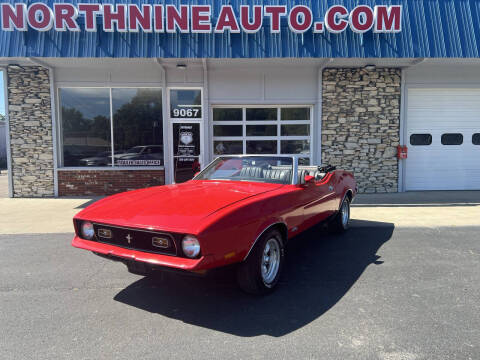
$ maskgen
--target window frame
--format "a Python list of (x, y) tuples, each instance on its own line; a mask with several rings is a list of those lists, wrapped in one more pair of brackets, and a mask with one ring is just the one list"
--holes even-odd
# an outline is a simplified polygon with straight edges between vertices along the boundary
[[(275, 155), (290, 156), (300, 158), (308, 158), (310, 165), (312, 162), (314, 145), (313, 147), (314, 138), (313, 127), (314, 105), (310, 104), (278, 104), (274, 105), (270, 104), (254, 104), (256, 105), (240, 104), (225, 105), (221, 104), (217, 105), (212, 104), (210, 107), (210, 126), (211, 140), (210, 149), (213, 159), (220, 155), (215, 154), (215, 149), (214, 145), (215, 141), (242, 141), (243, 154), (246, 154), (247, 142), (251, 140), (256, 141), (270, 141), (274, 140), (277, 141), (277, 153), (267, 155)], [(298, 154), (282, 154), (281, 151), (282, 140), (309, 140), (310, 150), (308, 155)], [(277, 120), (246, 120), (246, 108), (275, 108), (277, 111)], [(242, 109), (242, 121), (214, 121), (213, 113), (215, 109), (219, 109), (232, 108), (238, 108)], [(310, 120), (281, 120), (281, 108), (308, 108)], [(277, 136), (246, 136), (246, 127), (249, 125), (276, 125), (277, 129)], [(234, 136), (230, 137), (222, 136), (214, 136), (214, 125), (242, 125), (242, 130), (243, 136)], [(281, 136), (281, 125), (309, 125), (309, 135), (298, 136)], [(247, 154), (251, 156), (256, 154)], [(226, 154), (224, 156), (231, 156)]]
[[(143, 170), (165, 170), (166, 162), (166, 155), (164, 150), (163, 166), (115, 166), (114, 159), (114, 143), (113, 104), (112, 89), (154, 89), (161, 90), (162, 108), (162, 129), (164, 133), (166, 130), (166, 126), (164, 116), (164, 103), (165, 89), (161, 86), (135, 86), (131, 85), (125, 86), (120, 85), (110, 86), (58, 86), (56, 89), (56, 94), (57, 128), (57, 165), (58, 163), (57, 169), (63, 171), (80, 171), (84, 170), (101, 171)], [(63, 166), (63, 127), (62, 129), (63, 122), (61, 108), (61, 98), (60, 93), (62, 89), (109, 89), (110, 128), (112, 160), (112, 164), (108, 166), (90, 166), (92, 167), (85, 166), (67, 167)]]

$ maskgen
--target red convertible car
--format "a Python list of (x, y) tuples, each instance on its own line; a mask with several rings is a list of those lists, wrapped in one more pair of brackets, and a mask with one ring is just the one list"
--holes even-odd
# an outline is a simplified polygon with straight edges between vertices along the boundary
[(75, 236), (71, 245), (110, 259), (125, 262), (130, 272), (147, 276), (159, 270), (178, 270), (203, 274), (212, 269), (237, 263), (237, 279), (241, 288), (249, 293), (263, 294), (272, 291), (278, 282), (284, 261), (284, 248), (288, 240), (319, 222), (326, 222), (334, 231), (344, 231), (348, 227), (350, 215), (350, 205), (357, 192), (356, 181), (351, 173), (331, 167), (299, 166), (297, 158), (285, 156), (220, 156), (187, 183), (148, 188), (114, 195), (101, 200), (84, 209), (74, 217)]

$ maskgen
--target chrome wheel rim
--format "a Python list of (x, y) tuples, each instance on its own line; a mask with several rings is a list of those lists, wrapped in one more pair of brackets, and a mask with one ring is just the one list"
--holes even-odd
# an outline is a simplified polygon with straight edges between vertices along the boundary
[(342, 223), (342, 224), (345, 229), (348, 225), (350, 213), (348, 203), (347, 201), (344, 201), (341, 211)]
[(276, 238), (270, 238), (267, 242), (264, 248), (263, 255), (262, 253), (261, 272), (262, 278), (265, 284), (271, 284), (275, 279), (278, 273), (279, 268), (280, 264), (280, 246)]

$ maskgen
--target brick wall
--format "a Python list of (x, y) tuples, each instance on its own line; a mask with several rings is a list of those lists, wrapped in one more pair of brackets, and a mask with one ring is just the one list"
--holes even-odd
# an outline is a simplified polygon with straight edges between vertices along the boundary
[(77, 170), (73, 171), (59, 170), (58, 175), (59, 196), (85, 196), (108, 195), (131, 190), (160, 185), (165, 185), (164, 170)]
[(370, 71), (359, 68), (350, 68), (346, 69), (326, 69), (323, 74), (322, 150), (322, 164), (331, 164), (345, 169), (354, 172), (361, 192), (396, 192), (398, 188), (398, 161), (396, 157), (396, 147), (399, 143), (400, 110), (401, 70), (393, 68), (380, 68)]

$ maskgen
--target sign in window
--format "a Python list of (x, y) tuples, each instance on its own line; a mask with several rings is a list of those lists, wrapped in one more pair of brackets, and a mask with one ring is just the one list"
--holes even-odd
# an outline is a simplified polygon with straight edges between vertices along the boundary
[(198, 119), (202, 118), (202, 105), (201, 90), (183, 89), (171, 89), (170, 92), (170, 105), (171, 113), (170, 115), (172, 119)]

